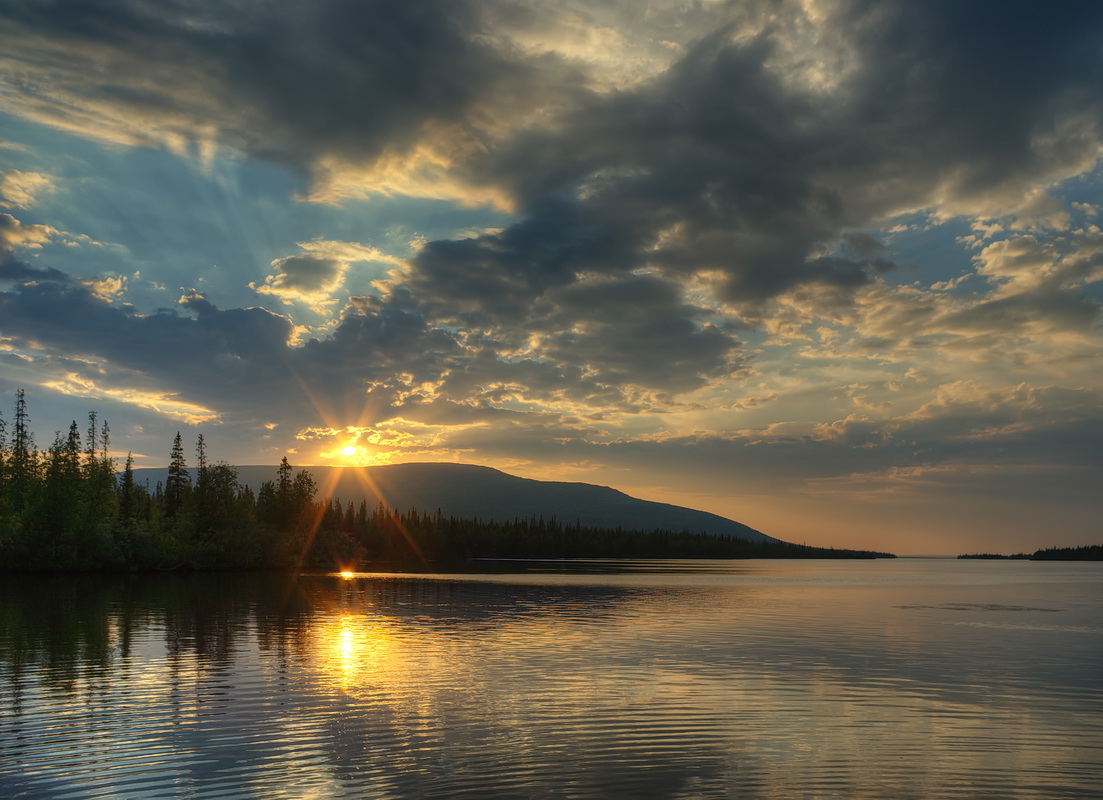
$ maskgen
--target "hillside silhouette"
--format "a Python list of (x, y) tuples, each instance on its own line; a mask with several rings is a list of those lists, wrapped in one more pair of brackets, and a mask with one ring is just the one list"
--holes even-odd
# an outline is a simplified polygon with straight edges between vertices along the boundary
[(85, 435), (75, 421), (43, 451), (36, 447), (23, 390), (17, 390), (11, 439), (0, 434), (0, 571), (194, 570), (335, 568), (346, 570), (364, 562), (417, 565), (466, 563), (473, 559), (590, 558), (874, 558), (889, 554), (791, 545), (723, 517), (667, 504), (639, 500), (605, 486), (524, 479), (482, 466), (431, 463), (359, 468), (294, 469), (285, 456), (277, 467), (238, 467), (208, 459), (205, 436), (198, 434), (191, 468), (181, 432), (175, 433), (166, 469), (135, 470), (129, 453), (120, 471), (110, 448), (110, 426), (91, 411)]
[[(744, 524), (708, 512), (635, 498), (609, 487), (579, 482), (543, 481), (518, 477), (489, 467), (466, 464), (442, 463), (408, 463), (367, 467), (308, 466), (318, 485), (318, 498), (333, 497), (359, 505), (363, 500), (373, 507), (381, 503), (389, 508), (450, 516), (504, 522), (541, 518), (569, 525), (607, 529), (684, 531), (742, 538), (751, 541), (780, 541)], [(239, 481), (257, 491), (264, 482), (275, 479), (277, 466), (251, 465), (235, 467)], [(153, 487), (167, 479), (167, 468), (141, 468), (133, 470), (135, 482)]]

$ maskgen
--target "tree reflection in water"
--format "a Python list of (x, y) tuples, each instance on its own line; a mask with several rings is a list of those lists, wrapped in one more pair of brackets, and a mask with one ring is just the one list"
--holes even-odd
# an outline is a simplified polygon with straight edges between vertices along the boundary
[[(550, 797), (958, 797), (963, 780), (992, 797), (1094, 797), (1100, 765), (1091, 748), (1101, 735), (1097, 619), (1079, 584), (1038, 583), (1034, 600), (1020, 584), (992, 582), (991, 564), (954, 564), (952, 569), (984, 572), (975, 587), (951, 581), (921, 565), (805, 565), (736, 564), (720, 576), (690, 562), (669, 577), (657, 563), (626, 577), (599, 563), (591, 575), (391, 576), (188, 575), (5, 579), (0, 585), (0, 796), (7, 797)], [(1061, 646), (1040, 651), (1035, 645), (1042, 634)]]

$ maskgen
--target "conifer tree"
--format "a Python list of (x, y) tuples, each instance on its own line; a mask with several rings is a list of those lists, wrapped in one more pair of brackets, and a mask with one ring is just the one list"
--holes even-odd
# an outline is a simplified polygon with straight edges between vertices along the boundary
[(204, 436), (201, 432), (197, 438), (197, 443), (196, 448), (198, 476), (202, 476), (207, 468), (207, 461), (205, 440)]
[(164, 490), (164, 509), (166, 517), (174, 520), (182, 511), (186, 495), (191, 483), (184, 456), (181, 435), (178, 430), (173, 443)]
[(79, 428), (75, 420), (73, 420), (66, 438), (62, 452), (61, 465), (66, 478), (75, 482), (79, 482), (81, 475), (81, 438)]
[(198, 520), (201, 526), (209, 523), (208, 517), (210, 516), (212, 498), (210, 472), (207, 461), (205, 440), (203, 434), (198, 434), (196, 449), (197, 464), (196, 475), (196, 481), (192, 499)]
[(277, 474), (277, 496), (280, 501), (285, 502), (290, 498), (292, 482), (292, 468), (285, 455), (281, 461)]
[(85, 480), (84, 493), (84, 505), (86, 520), (90, 526), (105, 521), (113, 513), (115, 486), (114, 463), (109, 454), (109, 426), (105, 419), (98, 429), (96, 412), (92, 411), (89, 416), (88, 440), (85, 447), (83, 471)]
[(9, 457), (7, 437), (7, 423), (0, 414), (0, 537), (4, 531), (4, 523), (7, 517), (6, 511), (9, 497), (8, 488), (9, 477), (8, 466)]
[(27, 508), (22, 515), (26, 533), (31, 537), (26, 541), (33, 549), (31, 556), (45, 560), (48, 564), (65, 567), (82, 566), (83, 551), (82, 520), (80, 497), (82, 486), (81, 456), (82, 452), (79, 428), (74, 420), (65, 438), (59, 431), (45, 456), (42, 478), (28, 498)]
[(118, 495), (118, 516), (125, 523), (135, 519), (137, 512), (137, 488), (135, 484), (133, 473), (133, 458), (132, 453), (128, 452), (122, 477), (119, 484)]
[(97, 443), (98, 445), (97, 413), (93, 411), (88, 412), (89, 424), (85, 453), (85, 467), (87, 474), (91, 474), (94, 470), (97, 459), (98, 452)]
[(26, 507), (30, 488), (37, 474), (37, 452), (35, 448), (33, 435), (29, 428), (30, 421), (23, 388), (17, 390), (9, 464), (10, 477), (11, 507), (13, 513), (18, 513)]

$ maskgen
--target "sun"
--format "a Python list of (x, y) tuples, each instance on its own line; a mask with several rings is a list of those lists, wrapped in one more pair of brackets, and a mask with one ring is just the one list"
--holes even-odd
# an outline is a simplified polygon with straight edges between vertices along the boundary
[(320, 452), (320, 457), (327, 460), (333, 460), (337, 465), (362, 467), (389, 462), (384, 453), (373, 452), (365, 445), (357, 444), (354, 439), (342, 445), (339, 441), (332, 450)]

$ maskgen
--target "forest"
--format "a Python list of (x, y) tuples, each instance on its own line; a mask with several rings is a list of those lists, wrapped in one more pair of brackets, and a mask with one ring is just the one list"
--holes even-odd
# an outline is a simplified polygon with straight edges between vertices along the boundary
[(1054, 547), (1037, 550), (1031, 556), (1031, 560), (1091, 561), (1098, 561), (1103, 560), (1103, 545), (1088, 545), (1075, 547)]
[(429, 567), (479, 558), (872, 558), (889, 554), (765, 542), (679, 531), (645, 531), (590, 528), (538, 517), (507, 522), (469, 519), (342, 502), (339, 498), (317, 498), (317, 484), (308, 469), (295, 471), (284, 456), (273, 479), (256, 490), (239, 482), (236, 470), (228, 463), (208, 461), (204, 435), (197, 436), (191, 467), (179, 432), (170, 447), (167, 480), (152, 487), (135, 482), (132, 456), (128, 454), (121, 472), (110, 450), (110, 427), (91, 411), (84, 431), (75, 421), (43, 451), (36, 448), (23, 389), (18, 391), (11, 426), (0, 416), (0, 571), (105, 571), (271, 569), (352, 569), (367, 562)]

